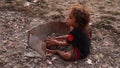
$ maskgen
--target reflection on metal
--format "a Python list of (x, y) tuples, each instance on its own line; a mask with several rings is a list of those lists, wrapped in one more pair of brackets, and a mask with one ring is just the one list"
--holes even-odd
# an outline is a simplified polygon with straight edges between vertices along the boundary
[(28, 40), (28, 45), (33, 49), (38, 52), (41, 56), (45, 56), (45, 49), (46, 45), (44, 41), (44, 39), (48, 37), (49, 35), (54, 33), (60, 35), (62, 35), (68, 33), (69, 29), (70, 30), (68, 26), (65, 26), (67, 25), (63, 22), (48, 22), (50, 23), (41, 24), (38, 26), (34, 28), (27, 33), (29, 33)]

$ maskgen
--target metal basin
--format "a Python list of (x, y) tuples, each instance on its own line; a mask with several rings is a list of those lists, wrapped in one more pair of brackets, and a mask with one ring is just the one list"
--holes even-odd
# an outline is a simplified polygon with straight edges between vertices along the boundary
[(28, 40), (28, 45), (33, 49), (38, 52), (41, 56), (45, 56), (45, 49), (46, 45), (44, 41), (44, 39), (48, 37), (49, 36), (54, 33), (54, 34), (61, 35), (67, 34), (69, 32), (70, 28), (67, 26), (66, 25), (64, 22), (59, 22), (61, 21), (57, 22), (51, 22), (43, 24), (41, 24), (38, 26), (34, 28), (27, 33), (29, 33)]

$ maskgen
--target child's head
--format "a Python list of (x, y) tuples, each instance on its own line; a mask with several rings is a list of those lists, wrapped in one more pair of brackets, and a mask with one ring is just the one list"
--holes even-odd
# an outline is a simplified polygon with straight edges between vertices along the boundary
[(89, 13), (83, 6), (79, 5), (77, 6), (72, 6), (71, 9), (69, 16), (67, 19), (67, 24), (74, 27), (78, 27), (82, 29), (84, 29), (89, 23), (89, 18), (90, 14)]

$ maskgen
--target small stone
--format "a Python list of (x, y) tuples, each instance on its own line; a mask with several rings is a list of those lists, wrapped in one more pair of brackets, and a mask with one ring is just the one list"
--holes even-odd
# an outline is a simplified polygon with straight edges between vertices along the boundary
[(92, 25), (92, 23), (89, 23), (89, 25)]
[(55, 61), (57, 58), (56, 57), (52, 57), (52, 61)]
[(30, 6), (30, 2), (25, 2), (24, 5), (24, 7)]
[(104, 56), (104, 55), (100, 53), (99, 56), (99, 57), (103, 58)]
[(47, 60), (46, 63), (50, 65), (53, 63), (49, 60)]
[(78, 61), (73, 62), (76, 64), (78, 64)]
[(88, 59), (86, 62), (89, 64), (93, 64), (91, 59)]
[(94, 55), (95, 60), (96, 59), (99, 59), (99, 56), (98, 55)]

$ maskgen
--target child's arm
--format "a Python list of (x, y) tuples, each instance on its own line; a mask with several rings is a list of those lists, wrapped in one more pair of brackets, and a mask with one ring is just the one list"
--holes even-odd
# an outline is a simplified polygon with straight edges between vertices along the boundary
[(48, 45), (49, 46), (55, 45), (62, 46), (68, 46), (69, 44), (65, 41), (59, 41), (55, 39), (51, 39), (53, 38), (49, 39), (46, 39), (45, 41)]
[(65, 35), (61, 36), (55, 37), (55, 39), (67, 39), (68, 35)]

